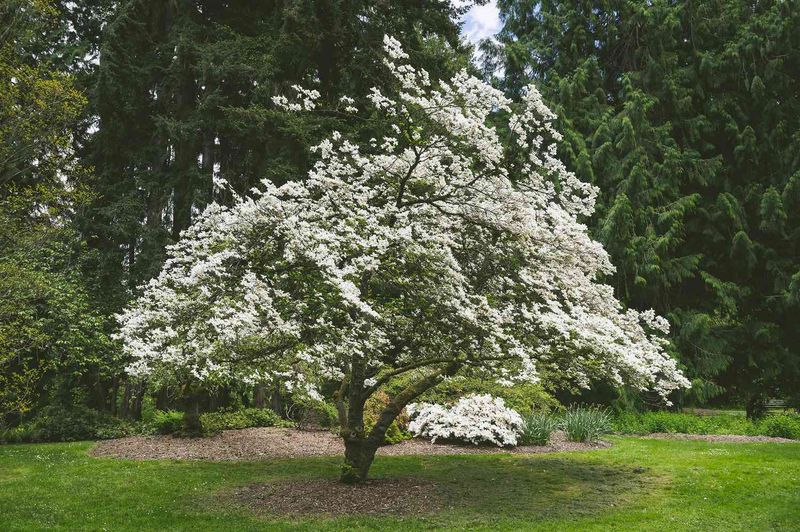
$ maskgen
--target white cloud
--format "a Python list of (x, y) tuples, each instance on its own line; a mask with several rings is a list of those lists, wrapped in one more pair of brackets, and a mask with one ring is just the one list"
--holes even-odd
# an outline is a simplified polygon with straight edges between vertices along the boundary
[(487, 4), (480, 6), (473, 6), (463, 17), (464, 24), (462, 28), (462, 34), (466, 39), (474, 44), (485, 38), (493, 36), (500, 30), (501, 26), (498, 9), (495, 0), (490, 0)]

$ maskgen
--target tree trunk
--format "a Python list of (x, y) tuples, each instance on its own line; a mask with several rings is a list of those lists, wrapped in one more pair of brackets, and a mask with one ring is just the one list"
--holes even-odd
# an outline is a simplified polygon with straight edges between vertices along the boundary
[(766, 399), (762, 393), (754, 393), (749, 399), (746, 405), (746, 415), (748, 419), (755, 420), (762, 418), (766, 413), (766, 405), (765, 407)]
[(266, 408), (266, 386), (263, 384), (259, 384), (255, 386), (254, 397), (254, 406), (257, 408), (262, 409)]
[[(345, 458), (340, 478), (340, 482), (353, 484), (366, 481), (369, 470), (379, 446), (384, 443), (387, 430), (406, 405), (420, 395), (440, 382), (444, 376), (453, 376), (461, 366), (460, 362), (454, 361), (445, 368), (437, 371), (408, 386), (394, 397), (381, 413), (372, 429), (367, 434), (364, 424), (364, 407), (367, 398), (373, 391), (363, 389), (363, 375), (359, 366), (354, 362), (351, 372), (351, 379), (343, 381), (343, 386), (337, 394), (337, 400), (340, 404), (340, 420), (344, 421), (341, 432), (345, 445)], [(340, 396), (346, 387), (349, 399), (346, 415), (342, 415), (344, 406)], [(357, 384), (353, 386), (354, 379)]]
[(134, 387), (133, 395), (132, 400), (131, 409), (129, 413), (131, 418), (135, 420), (141, 420), (142, 409), (142, 405), (144, 397), (144, 384), (139, 380)]
[(121, 405), (119, 415), (127, 420), (130, 416), (132, 396), (132, 384), (130, 380), (126, 380), (123, 389), (123, 396), (121, 401)]
[(182, 426), (182, 432), (184, 436), (193, 437), (198, 437), (202, 435), (202, 427), (200, 419), (199, 402), (199, 395), (187, 385), (184, 390), (184, 414)]
[(169, 390), (165, 384), (159, 390), (156, 399), (156, 408), (160, 410), (165, 411), (170, 409), (171, 403), (169, 394)]
[(272, 393), (270, 397), (270, 408), (276, 413), (281, 416), (286, 416), (286, 405), (280, 391), (280, 388), (276, 386)]
[(379, 444), (371, 438), (355, 437), (349, 437), (345, 439), (345, 458), (341, 473), (340, 480), (342, 483), (353, 484), (363, 482), (367, 480), (369, 470), (374, 458)]

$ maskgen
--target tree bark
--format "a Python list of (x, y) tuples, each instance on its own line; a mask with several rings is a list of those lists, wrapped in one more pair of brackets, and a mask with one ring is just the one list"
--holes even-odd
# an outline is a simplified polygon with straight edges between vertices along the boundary
[[(345, 458), (340, 477), (340, 482), (352, 484), (367, 481), (369, 470), (379, 446), (384, 443), (386, 433), (389, 427), (406, 405), (420, 395), (440, 382), (443, 377), (455, 374), (461, 366), (460, 362), (454, 361), (445, 368), (435, 372), (410, 385), (395, 396), (385, 408), (368, 434), (364, 430), (364, 406), (367, 398), (363, 392), (363, 386), (350, 387), (349, 391), (350, 399), (346, 414), (347, 423), (341, 431), (345, 446)], [(351, 375), (363, 382), (363, 375), (359, 374), (360, 367), (355, 363)]]
[(372, 438), (356, 437), (345, 438), (345, 458), (340, 477), (340, 482), (351, 484), (360, 483), (367, 480), (369, 470), (373, 461), (378, 445)]
[(119, 415), (127, 420), (130, 416), (132, 395), (131, 387), (132, 389), (132, 384), (130, 380), (126, 380), (125, 385), (124, 383), (123, 393)]
[(197, 392), (187, 385), (184, 387), (184, 414), (182, 426), (182, 432), (184, 436), (193, 437), (198, 437), (202, 435), (202, 427), (200, 419), (199, 398)]
[(253, 402), (255, 407), (261, 409), (266, 408), (266, 386), (263, 384), (258, 384), (255, 388), (254, 394), (254, 398)]
[(140, 381), (136, 383), (134, 388), (131, 409), (129, 413), (131, 418), (135, 420), (141, 420), (142, 409), (142, 405), (144, 397), (144, 383)]

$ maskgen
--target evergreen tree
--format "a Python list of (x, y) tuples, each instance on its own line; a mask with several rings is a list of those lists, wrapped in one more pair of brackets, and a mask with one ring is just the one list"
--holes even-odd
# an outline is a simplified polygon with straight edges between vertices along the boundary
[(191, 1), (153, 2), (130, 0), (120, 3), (110, 17), (101, 40), (99, 69), (91, 98), (99, 121), (99, 131), (92, 136), (89, 157), (98, 175), (98, 199), (85, 216), (85, 233), (96, 253), (97, 290), (112, 312), (128, 297), (123, 286), (131, 290), (153, 276), (161, 266), (165, 245), (175, 241), (199, 211), (212, 200), (225, 201), (224, 193), (214, 187), (215, 180), (224, 179), (241, 195), (265, 178), (278, 184), (303, 176), (309, 167), (308, 148), (332, 129), (349, 130), (363, 125), (349, 113), (321, 112), (309, 119), (289, 118), (275, 111), (270, 98), (288, 91), (291, 85), (313, 83), (328, 101), (339, 95), (364, 93), (384, 74), (378, 53), (384, 34), (394, 34), (411, 46), (416, 60), (433, 74), (451, 71), (456, 63), (466, 62), (450, 2), (298, 1)]
[(560, 128), (566, 132), (560, 149), (578, 176), (596, 183), (603, 192), (593, 227), (618, 267), (613, 281), (619, 296), (632, 306), (651, 306), (672, 317), (674, 344), (695, 383), (693, 400), (704, 401), (725, 389), (729, 398), (759, 403), (767, 396), (796, 394), (800, 355), (797, 329), (798, 307), (795, 292), (800, 268), (796, 203), (800, 135), (796, 119), (800, 114), (800, 58), (792, 52), (800, 46), (800, 12), (795, 2), (744, 2), (739, 0), (630, 2), (621, 0), (498, 1), (504, 26), (495, 43), (483, 43), (488, 70), (498, 73), (497, 82), (512, 94), (534, 79), (561, 118)]

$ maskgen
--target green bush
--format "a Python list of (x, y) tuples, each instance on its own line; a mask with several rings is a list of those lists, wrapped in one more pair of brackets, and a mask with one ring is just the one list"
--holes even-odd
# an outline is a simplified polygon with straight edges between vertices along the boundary
[(36, 441), (33, 437), (33, 432), (31, 426), (28, 424), (24, 424), (19, 426), (0, 430), (0, 443), (27, 443)]
[(0, 434), (0, 441), (8, 443), (47, 442), (58, 442), (117, 438), (129, 435), (137, 431), (135, 425), (105, 413), (99, 412), (84, 406), (77, 405), (68, 408), (61, 406), (48, 406), (40, 410), (33, 419), (15, 428), (9, 429)]
[(182, 430), (183, 418), (183, 412), (172, 410), (167, 411), (155, 410), (152, 414), (152, 421), (149, 423), (153, 431), (159, 434), (177, 434)]
[(562, 418), (561, 425), (569, 440), (578, 442), (595, 441), (604, 434), (610, 432), (611, 428), (611, 416), (606, 410), (595, 407), (571, 407), (564, 412)]
[(768, 416), (759, 422), (758, 428), (761, 435), (794, 439), (800, 439), (800, 416), (796, 415), (777, 414)]
[(533, 412), (523, 418), (523, 426), (520, 434), (519, 443), (522, 445), (548, 445), (552, 432), (558, 428), (559, 424), (558, 419), (550, 414), (542, 412)]
[[(368, 433), (377, 422), (381, 413), (390, 404), (390, 398), (388, 394), (382, 391), (378, 391), (367, 400), (364, 410), (364, 421), (365, 429)], [(412, 434), (406, 430), (409, 422), (409, 416), (403, 411), (392, 423), (387, 430), (384, 439), (384, 444), (392, 445), (413, 438)]]
[[(494, 381), (462, 376), (449, 379), (441, 383), (418, 398), (417, 402), (427, 402), (439, 404), (453, 404), (461, 398), (471, 394), (485, 394), (502, 398), (507, 406), (524, 415), (534, 411), (553, 411), (561, 408), (561, 404), (538, 384), (518, 384), (510, 387), (500, 385)], [(389, 394), (395, 394), (394, 389)]]
[(338, 427), (338, 413), (335, 406), (328, 402), (305, 398), (294, 400), (289, 409), (289, 417), (300, 429), (315, 428), (332, 429)]
[(224, 430), (230, 430), (257, 427), (288, 426), (293, 426), (293, 424), (284, 420), (277, 414), (273, 410), (265, 408), (247, 408), (245, 409), (205, 413), (200, 416), (204, 433), (209, 434), (214, 434)]
[(800, 439), (800, 416), (791, 414), (770, 415), (759, 421), (752, 421), (743, 416), (726, 413), (709, 415), (702, 415), (686, 413), (658, 411), (638, 414), (630, 413), (621, 414), (615, 417), (612, 422), (614, 431), (623, 434), (682, 433), (693, 434), (712, 434), (759, 435)]

